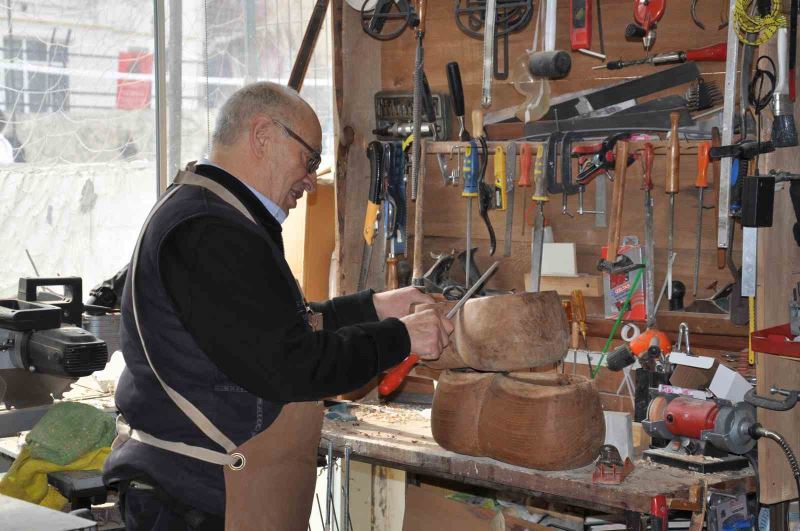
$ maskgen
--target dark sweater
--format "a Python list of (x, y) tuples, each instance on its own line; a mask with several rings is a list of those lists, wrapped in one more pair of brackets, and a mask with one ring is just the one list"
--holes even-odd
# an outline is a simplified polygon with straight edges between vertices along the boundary
[[(273, 255), (255, 235), (219, 218), (201, 215), (184, 222), (173, 231), (163, 244), (159, 257), (159, 266), (163, 282), (178, 311), (181, 320), (201, 348), (228, 378), (248, 391), (265, 399), (282, 402), (316, 400), (358, 388), (382, 371), (402, 361), (410, 352), (410, 339), (403, 323), (396, 319), (378, 320), (370, 291), (336, 298), (324, 303), (312, 304), (314, 311), (323, 313), (324, 332), (305, 331), (298, 316), (290, 286), (281, 273)], [(283, 247), (280, 225), (265, 211), (268, 230), (279, 247)], [(198, 166), (198, 173), (221, 171), (207, 166)]]

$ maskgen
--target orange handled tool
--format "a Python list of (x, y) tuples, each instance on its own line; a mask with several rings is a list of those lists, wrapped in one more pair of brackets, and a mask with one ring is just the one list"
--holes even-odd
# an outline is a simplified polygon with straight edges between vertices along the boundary
[(702, 234), (702, 212), (704, 208), (704, 191), (708, 184), (708, 180), (707, 176), (710, 157), (710, 142), (702, 142), (698, 145), (697, 168), (697, 175), (695, 185), (698, 191), (698, 204), (697, 208), (695, 262), (693, 282), (693, 296), (697, 297), (697, 291), (699, 278), (700, 258)]
[(386, 396), (392, 394), (402, 383), (411, 370), (420, 360), (417, 354), (411, 353), (407, 358), (388, 372), (379, 385), (379, 392), (381, 396)]
[(521, 170), (519, 179), (517, 185), (520, 187), (531, 187), (531, 169), (533, 162), (533, 151), (530, 144), (522, 144), (521, 150), (520, 167)]
[[(386, 396), (391, 394), (399, 388), (403, 381), (410, 371), (420, 360), (417, 354), (411, 353), (402, 363), (389, 370), (379, 385), (379, 392), (381, 396)], [(446, 315), (446, 319), (450, 320), (455, 317), (462, 307), (497, 269), (499, 262), (494, 262), (470, 288), (456, 304)]]

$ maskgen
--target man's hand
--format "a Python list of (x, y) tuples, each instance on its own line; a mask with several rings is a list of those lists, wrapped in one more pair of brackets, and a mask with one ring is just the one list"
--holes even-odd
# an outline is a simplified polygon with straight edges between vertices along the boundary
[(423, 360), (435, 360), (439, 358), (443, 350), (450, 342), (449, 336), (454, 328), (451, 322), (432, 309), (428, 309), (421, 312), (412, 314), (400, 319), (405, 325), (411, 341), (411, 352), (415, 353)]
[(423, 304), (436, 302), (433, 298), (414, 287), (410, 286), (394, 290), (373, 294), (373, 303), (379, 320), (393, 317), (398, 319), (407, 316), (411, 313), (411, 306), (418, 303)]

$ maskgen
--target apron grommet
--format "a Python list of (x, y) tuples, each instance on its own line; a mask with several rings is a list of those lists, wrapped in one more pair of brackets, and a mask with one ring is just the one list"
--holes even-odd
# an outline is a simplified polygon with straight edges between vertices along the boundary
[(231, 454), (231, 457), (234, 458), (234, 462), (228, 465), (232, 470), (237, 471), (242, 469), (245, 467), (246, 461), (245, 456), (239, 452)]

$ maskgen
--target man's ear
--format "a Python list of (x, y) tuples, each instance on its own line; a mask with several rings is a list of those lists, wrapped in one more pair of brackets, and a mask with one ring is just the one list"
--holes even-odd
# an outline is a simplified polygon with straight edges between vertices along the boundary
[(269, 117), (263, 116), (256, 116), (252, 121), (249, 130), (249, 141), (250, 149), (257, 158), (262, 159), (266, 157), (269, 152), (270, 148), (273, 120)]

